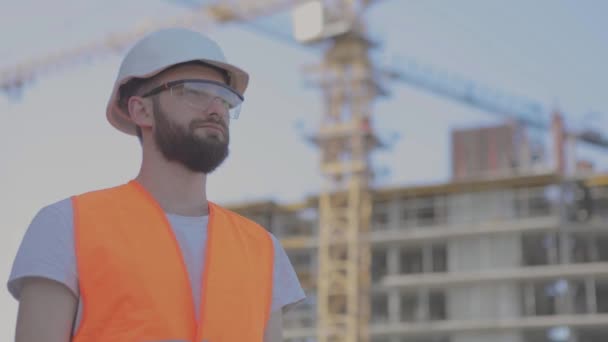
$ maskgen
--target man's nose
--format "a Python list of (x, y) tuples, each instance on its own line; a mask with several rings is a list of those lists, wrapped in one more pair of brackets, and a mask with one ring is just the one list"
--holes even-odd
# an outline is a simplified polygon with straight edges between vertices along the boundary
[(219, 97), (215, 97), (210, 103), (206, 111), (212, 114), (223, 116), (228, 115), (229, 111), (226, 107), (223, 100)]

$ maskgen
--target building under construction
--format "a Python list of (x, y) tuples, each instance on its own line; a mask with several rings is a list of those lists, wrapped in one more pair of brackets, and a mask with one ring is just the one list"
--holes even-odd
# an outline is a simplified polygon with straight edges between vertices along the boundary
[[(519, 176), (483, 181), (453, 182), (428, 186), (376, 190), (373, 195), (372, 229), (369, 237), (372, 246), (370, 335), (372, 341), (401, 342), (530, 342), (553, 341), (604, 342), (608, 332), (608, 177), (592, 176), (576, 181), (566, 182), (557, 175), (549, 174)], [(269, 202), (249, 203), (233, 208), (265, 226), (282, 241), (309, 296), (307, 302), (297, 307), (284, 318), (286, 341), (314, 341), (316, 316), (315, 297), (317, 254), (317, 199), (313, 197), (303, 203), (287, 205)]]
[[(369, 236), (360, 237), (371, 249), (371, 267), (365, 276), (370, 275), (368, 334), (373, 342), (604, 342), (608, 333), (608, 176), (595, 174), (587, 168), (580, 170), (572, 177), (537, 167), (533, 154), (520, 152), (528, 149), (522, 142), (521, 134), (509, 124), (500, 126), (459, 130), (452, 133), (453, 152), (452, 157), (453, 180), (445, 184), (373, 190)], [(269, 202), (249, 203), (232, 208), (266, 227), (281, 240), (308, 294), (308, 300), (284, 317), (287, 341), (316, 341), (318, 323), (324, 320), (318, 316), (325, 308), (317, 304), (317, 287), (327, 282), (319, 280), (319, 221), (320, 196), (313, 196), (300, 204), (281, 204)]]
[[(608, 175), (595, 174), (588, 168), (580, 168), (567, 178), (562, 171), (538, 167), (546, 162), (537, 163), (539, 153), (531, 153), (524, 135), (511, 125), (466, 129), (452, 132), (452, 180), (446, 184), (371, 190), (372, 207), (368, 233), (360, 232), (360, 245), (371, 249), (370, 267), (359, 270), (361, 279), (372, 279), (366, 299), (370, 307), (365, 336), (358, 338), (381, 342), (604, 342), (608, 332)], [(286, 339), (293, 342), (317, 341), (319, 324), (327, 325), (326, 306), (321, 305), (318, 288), (323, 285), (331, 295), (333, 286), (321, 276), (323, 232), (319, 230), (323, 196), (313, 196), (302, 203), (282, 204), (265, 202), (244, 204), (232, 208), (262, 224), (282, 241), (308, 295), (308, 301), (285, 316)]]

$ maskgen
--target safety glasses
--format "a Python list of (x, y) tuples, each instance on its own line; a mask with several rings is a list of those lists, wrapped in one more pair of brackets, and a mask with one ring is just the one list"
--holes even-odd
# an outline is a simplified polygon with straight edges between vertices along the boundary
[(219, 101), (220, 107), (224, 109), (224, 112), (219, 114), (227, 114), (233, 119), (237, 119), (240, 113), (241, 106), (243, 102), (243, 97), (230, 87), (222, 83), (208, 80), (192, 79), (186, 79), (168, 82), (145, 93), (141, 97), (147, 97), (155, 95), (167, 90), (170, 91), (170, 95), (194, 109), (201, 110), (207, 110), (215, 101)]

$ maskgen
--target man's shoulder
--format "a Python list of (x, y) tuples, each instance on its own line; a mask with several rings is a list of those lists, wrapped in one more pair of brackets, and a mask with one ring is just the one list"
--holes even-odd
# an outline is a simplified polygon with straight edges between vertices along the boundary
[(106, 194), (110, 194), (119, 190), (123, 189), (128, 186), (128, 183), (122, 183), (120, 184), (112, 185), (100, 187), (97, 187), (86, 190), (84, 190), (71, 196), (71, 198), (75, 197), (96, 196), (102, 196)]
[(38, 214), (43, 216), (54, 215), (59, 215), (65, 218), (71, 218), (73, 214), (73, 198), (85, 195), (99, 193), (118, 187), (116, 186), (112, 187), (108, 187), (102, 188), (102, 187), (86, 190), (72, 194), (67, 197), (60, 198), (53, 201), (40, 207)]
[(58, 215), (64, 218), (71, 218), (73, 210), (72, 205), (71, 196), (66, 198), (62, 198), (41, 207), (37, 215), (37, 216), (41, 216)]
[(93, 188), (88, 190), (84, 190), (80, 192), (76, 192), (72, 194), (67, 197), (60, 198), (53, 201), (40, 207), (38, 211), (37, 215), (45, 217), (51, 215), (58, 215), (62, 217), (71, 219), (73, 215), (73, 200), (75, 197), (91, 195), (96, 194), (100, 194), (119, 187), (124, 185), (115, 185), (117, 186), (103, 187)]

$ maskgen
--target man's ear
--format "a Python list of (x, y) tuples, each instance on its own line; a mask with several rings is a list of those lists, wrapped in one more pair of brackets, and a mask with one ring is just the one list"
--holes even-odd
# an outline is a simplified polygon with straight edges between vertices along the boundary
[(138, 96), (131, 96), (128, 101), (127, 106), (131, 119), (140, 127), (144, 128), (148, 128), (152, 127), (154, 122), (153, 113), (152, 103), (148, 100)]

